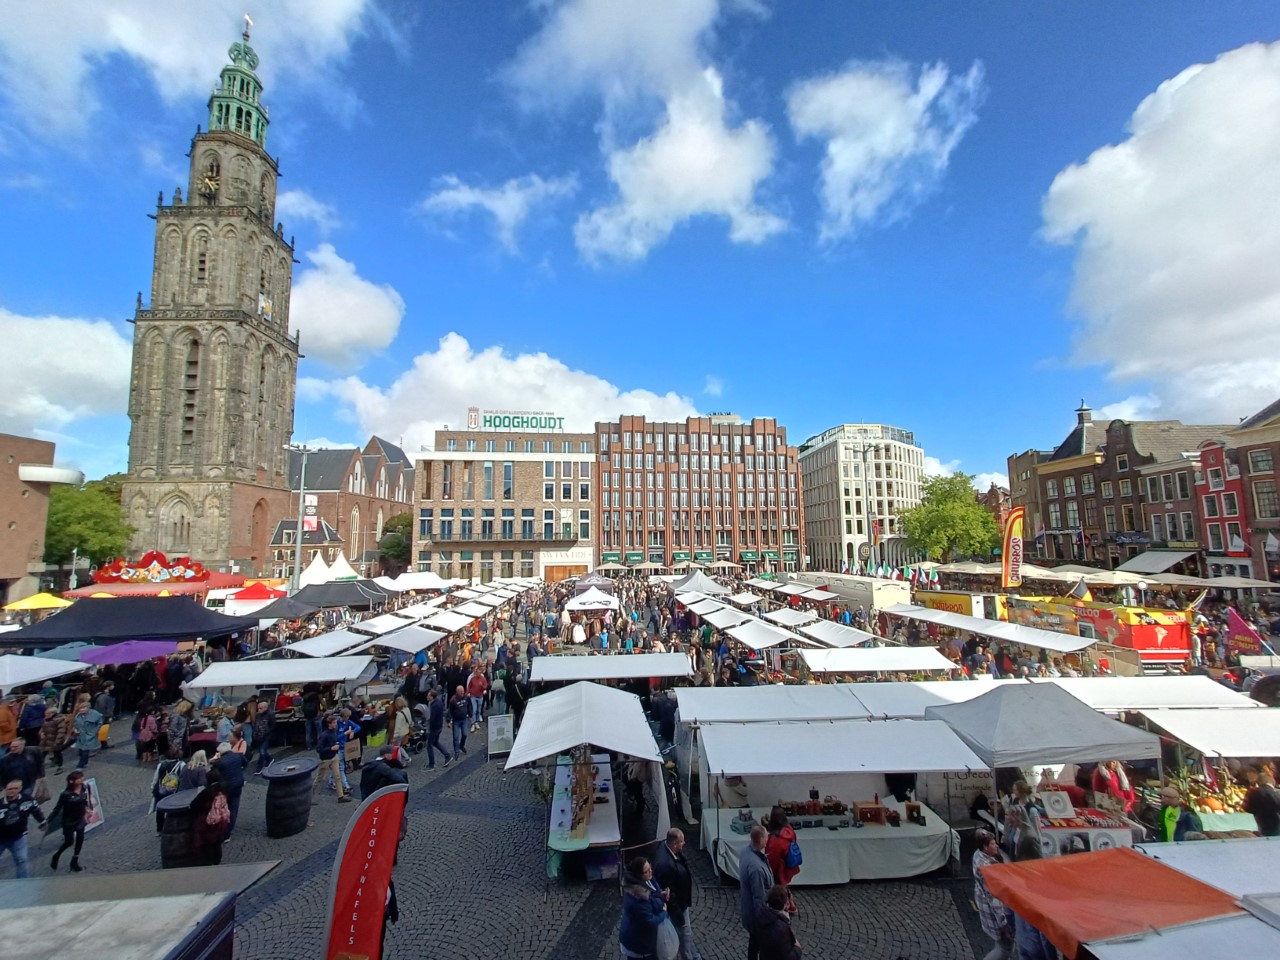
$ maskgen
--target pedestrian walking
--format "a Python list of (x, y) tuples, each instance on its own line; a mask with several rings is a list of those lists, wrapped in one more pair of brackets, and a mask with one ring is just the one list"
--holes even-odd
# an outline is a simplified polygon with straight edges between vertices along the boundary
[(102, 717), (90, 704), (86, 697), (77, 704), (75, 717), (72, 724), (75, 745), (79, 755), (77, 769), (85, 769), (95, 748), (99, 746), (98, 732), (102, 724)]
[(695, 943), (691, 924), (692, 876), (688, 863), (683, 854), (685, 836), (680, 828), (671, 828), (667, 834), (666, 841), (658, 847), (652, 862), (654, 877), (659, 886), (669, 891), (667, 906), (668, 913), (679, 937), (679, 960), (702, 960)]
[(476, 732), (484, 719), (484, 707), (489, 687), (489, 683), (483, 671), (483, 665), (477, 662), (467, 682), (466, 692), (470, 700), (471, 708), (471, 721), (470, 732)]
[(455, 692), (449, 702), (449, 713), (453, 734), (454, 755), (467, 754), (466, 743), (471, 713), (471, 701), (465, 694), (463, 686), (459, 685), (455, 688)]
[(750, 846), (741, 853), (739, 865), (740, 905), (740, 922), (749, 935), (747, 954), (748, 960), (759, 960), (760, 950), (756, 930), (756, 918), (761, 906), (766, 906), (768, 891), (775, 885), (772, 872), (765, 855), (768, 833), (762, 825), (757, 824), (750, 831)]
[(972, 859), (972, 872), (974, 880), (974, 898), (978, 911), (981, 926), (985, 934), (993, 940), (994, 946), (986, 955), (984, 960), (1009, 960), (1015, 935), (1004, 904), (990, 892), (980, 870), (985, 866), (1005, 862), (1005, 858), (999, 847), (995, 835), (985, 830), (978, 830), (975, 834), (976, 849)]
[(785, 886), (778, 884), (768, 890), (765, 904), (758, 909), (754, 932), (759, 951), (760, 960), (801, 960), (801, 947), (791, 928), (789, 907), (790, 893)]
[(47, 828), (46, 819), (35, 800), (22, 796), (22, 784), (20, 780), (13, 780), (6, 784), (0, 800), (0, 853), (8, 849), (14, 860), (17, 879), (25, 879), (30, 877), (27, 835), (29, 817), (35, 817), (43, 831)]
[(427, 744), (428, 758), (428, 769), (435, 769), (435, 755), (438, 751), (444, 759), (442, 766), (446, 767), (453, 759), (453, 755), (442, 746), (440, 739), (443, 729), (445, 720), (445, 705), (438, 689), (434, 688), (428, 693), (428, 712), (429, 716)]
[(223, 783), (226, 793), (226, 801), (229, 808), (230, 816), (227, 832), (228, 838), (234, 829), (238, 818), (238, 811), (245, 782), (245, 771), (249, 762), (246, 754), (235, 752), (229, 743), (218, 744), (216, 759), (210, 764), (210, 780), (218, 780)]
[(312, 805), (318, 805), (318, 793), (327, 776), (334, 778), (339, 803), (350, 802), (351, 798), (346, 793), (339, 768), (342, 762), (341, 744), (337, 729), (337, 718), (332, 716), (326, 716), (317, 741), (316, 749), (321, 762), (316, 772), (312, 793)]
[(83, 845), (90, 798), (86, 785), (83, 771), (74, 770), (67, 775), (66, 787), (60, 794), (49, 816), (49, 822), (60, 822), (64, 840), (52, 857), (50, 865), (55, 872), (58, 868), (60, 857), (68, 849), (72, 847), (71, 872), (82, 872), (79, 860)]
[(63, 765), (63, 752), (71, 742), (71, 727), (70, 718), (63, 714), (59, 713), (56, 706), (50, 705), (45, 708), (45, 722), (40, 731), (40, 748), (46, 759), (52, 759), (55, 767), (54, 774), (61, 774)]
[(623, 887), (623, 905), (619, 936), (621, 953), (630, 960), (650, 960), (657, 957), (657, 930), (667, 919), (667, 892), (660, 889), (654, 878), (653, 867), (645, 857), (637, 857), (629, 864)]

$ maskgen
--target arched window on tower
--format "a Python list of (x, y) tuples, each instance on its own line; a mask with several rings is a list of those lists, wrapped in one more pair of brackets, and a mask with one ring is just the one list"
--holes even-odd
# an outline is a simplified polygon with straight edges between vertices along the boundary
[(351, 560), (358, 565), (361, 563), (361, 546), (360, 513), (358, 505), (353, 507), (350, 516), (350, 529), (349, 533), (351, 548)]
[(160, 513), (160, 526), (158, 537), (160, 549), (172, 558), (191, 551), (191, 511), (186, 501), (181, 498), (174, 498), (163, 506)]
[(200, 360), (200, 342), (193, 336), (188, 344), (183, 370), (182, 385), (183, 406), (180, 445), (180, 459), (189, 463), (194, 455), (194, 450), (199, 388)]

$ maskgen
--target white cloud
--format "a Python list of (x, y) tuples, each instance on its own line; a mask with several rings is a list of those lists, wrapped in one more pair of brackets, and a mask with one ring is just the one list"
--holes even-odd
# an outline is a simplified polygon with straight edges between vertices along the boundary
[(719, 397), (723, 394), (724, 388), (724, 382), (721, 377), (709, 374), (705, 378), (703, 393), (709, 396)]
[(294, 284), (291, 302), (291, 331), (301, 330), (300, 346), (304, 355), (340, 370), (356, 369), (369, 354), (387, 348), (395, 338), (405, 310), (404, 301), (392, 286), (376, 284), (358, 275), (354, 264), (341, 258), (332, 244), (324, 243), (305, 255), (311, 266), (303, 270)]
[(335, 441), (322, 436), (317, 438), (307, 439), (296, 442), (300, 445), (312, 450), (337, 449), (350, 449), (357, 448), (357, 444), (347, 441)]
[(377, 434), (388, 437), (403, 437), (407, 451), (431, 446), (435, 430), (446, 424), (461, 427), (468, 407), (549, 411), (565, 418), (565, 429), (590, 431), (596, 419), (632, 412), (660, 419), (683, 419), (697, 412), (690, 399), (674, 393), (659, 394), (643, 389), (625, 390), (592, 373), (571, 368), (545, 353), (507, 354), (499, 345), (476, 351), (461, 334), (449, 333), (440, 340), (436, 350), (418, 354), (411, 367), (386, 388), (370, 385), (353, 376), (332, 381), (323, 386), (311, 379), (304, 390), (310, 401), (319, 402), (321, 391), (342, 405), (341, 414), (359, 426), (359, 435)]
[[(5, 90), (13, 112), (33, 131), (57, 135), (80, 133), (99, 108), (98, 92), (91, 81), (94, 69), (116, 55), (128, 59), (148, 73), (157, 93), (171, 101), (206, 96), (226, 58), (227, 47), (240, 36), (244, 6), (240, 0), (206, 0), (201, 4), (156, 3), (151, 0), (113, 0), (109, 3), (86, 3), (81, 0), (46, 0), (40, 3), (13, 4), (6, 11), (6, 29), (0, 32), (0, 90)], [(329, 91), (329, 67), (346, 55), (352, 42), (373, 25), (385, 33), (389, 24), (375, 13), (372, 0), (278, 0), (258, 13), (252, 43), (262, 59), (259, 72), (267, 85), (282, 75)]]
[(1096, 419), (1120, 419), (1128, 421), (1135, 421), (1153, 419), (1160, 408), (1161, 402), (1159, 397), (1153, 394), (1136, 394), (1100, 407), (1095, 413)]
[(589, 262), (609, 258), (632, 261), (643, 259), (653, 247), (665, 241), (678, 224), (697, 216), (710, 215), (728, 218), (730, 239), (739, 243), (759, 243), (785, 227), (785, 220), (755, 204), (755, 190), (772, 169), (775, 147), (764, 123), (750, 119), (734, 129), (727, 127), (720, 78), (710, 67), (698, 82), (667, 100), (665, 118), (655, 134), (629, 147), (609, 151), (608, 168), (619, 195), (616, 202), (583, 215), (574, 227), (577, 246)]
[(1280, 154), (1280, 44), (1252, 44), (1221, 55), (1214, 63), (1194, 65), (1161, 85), (1136, 107), (1123, 142), (1096, 150), (1085, 162), (1061, 170), (1043, 200), (1044, 236), (1052, 242), (1076, 247), (1071, 305), (1082, 321), (1074, 349), (1078, 361), (1107, 364), (1112, 380), (1122, 384), (1151, 384), (1161, 415), (1205, 422), (1232, 422), (1272, 401), (1280, 391), (1280, 213), (1276, 202), (1275, 171)]
[(993, 483), (998, 486), (1005, 489), (1009, 489), (1009, 479), (1007, 474), (1003, 472), (982, 472), (975, 475), (974, 480), (974, 485), (977, 490), (982, 493), (986, 493), (990, 488)]
[(0, 432), (28, 435), (37, 429), (58, 430), (79, 419), (125, 412), (131, 367), (131, 343), (108, 321), (50, 316), (38, 317), (19, 316), (0, 307), (0, 339), (10, 357), (22, 359), (5, 364), (5, 388), (0, 393)]
[(518, 178), (514, 178), (493, 189), (466, 185), (455, 175), (447, 175), (441, 178), (438, 189), (422, 201), (419, 208), (425, 213), (432, 216), (459, 214), (477, 208), (487, 211), (494, 219), (499, 242), (508, 253), (518, 254), (517, 232), (534, 207), (542, 203), (569, 196), (577, 189), (577, 179), (572, 176), (544, 179), (535, 173)]
[(314, 197), (305, 191), (300, 189), (283, 191), (278, 195), (276, 208), (277, 220), (287, 223), (299, 220), (312, 222), (322, 237), (341, 225), (335, 207)]
[(931, 477), (936, 476), (949, 476), (953, 474), (959, 469), (961, 461), (956, 459), (944, 463), (937, 457), (925, 455), (923, 465), (924, 475)]
[(914, 68), (898, 60), (853, 63), (838, 72), (805, 80), (793, 86), (787, 98), (790, 121), (798, 139), (826, 140), (819, 193), (825, 210), (819, 236), (826, 243), (852, 235), (861, 227), (902, 218), (936, 188), (946, 170), (952, 152), (977, 118), (977, 109), (984, 95), (983, 66), (976, 61), (964, 75), (952, 77), (944, 64), (924, 66), (916, 77)]
[[(522, 47), (505, 73), (521, 101), (530, 108), (556, 107), (588, 94), (603, 103), (598, 127), (605, 163), (617, 193), (615, 201), (583, 215), (574, 227), (578, 248), (587, 261), (640, 260), (684, 221), (703, 215), (728, 219), (731, 241), (756, 244), (785, 227), (783, 219), (757, 205), (755, 192), (772, 170), (775, 150), (766, 125), (756, 118), (731, 125), (734, 106), (723, 94), (722, 83), (704, 48), (723, 12), (760, 12), (753, 5), (712, 0), (655, 0), (646, 4), (596, 0), (569, 0), (546, 7), (545, 26)], [(636, 140), (623, 130), (650, 129), (649, 135)]]

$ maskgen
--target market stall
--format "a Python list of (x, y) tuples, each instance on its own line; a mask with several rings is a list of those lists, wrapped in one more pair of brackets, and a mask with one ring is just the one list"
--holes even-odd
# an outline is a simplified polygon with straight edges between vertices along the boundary
[(35, 624), (4, 635), (4, 646), (29, 648), (50, 648), (68, 641), (77, 640), (110, 643), (128, 639), (216, 639), (239, 636), (258, 628), (257, 617), (231, 617), (207, 609), (189, 597), (121, 596), (83, 599)]
[(884, 775), (966, 770), (982, 767), (982, 761), (943, 724), (931, 721), (840, 720), (774, 723), (708, 723), (700, 729), (700, 774), (702, 786), (702, 840), (720, 871), (736, 877), (739, 858), (749, 842), (748, 831), (775, 803), (783, 802), (805, 858), (794, 885), (836, 884), (856, 879), (886, 879), (921, 875), (946, 865), (959, 843), (952, 830), (923, 798), (893, 800)]
[(443, 631), (447, 634), (452, 634), (469, 626), (477, 617), (458, 613), (453, 610), (443, 610), (421, 619), (421, 624), (432, 629)]
[(404, 628), (411, 623), (411, 619), (396, 613), (387, 613), (351, 624), (351, 630), (378, 636)]
[(369, 637), (346, 629), (339, 629), (300, 640), (282, 647), (281, 650), (287, 653), (309, 657), (330, 657), (350, 649), (367, 641)]
[(926, 671), (950, 671), (956, 669), (956, 665), (932, 647), (886, 646), (882, 647), (849, 647), (837, 649), (807, 649), (799, 651), (802, 661), (811, 673), (832, 674), (880, 673), (912, 673)]
[(810, 610), (800, 610), (788, 607), (783, 608), (763, 614), (763, 618), (778, 626), (787, 627), (798, 627), (803, 624), (807, 624), (818, 619), (818, 614)]
[(426, 650), (447, 636), (447, 634), (415, 625), (411, 625), (387, 634), (382, 635), (346, 651), (347, 655), (355, 655), (372, 648), (378, 647), (414, 655)]
[(865, 631), (829, 620), (818, 620), (797, 626), (797, 632), (825, 646), (834, 647), (843, 647), (854, 646), (880, 641), (877, 637)]
[(531, 682), (568, 682), (584, 680), (615, 680), (690, 677), (693, 672), (689, 655), (682, 653), (649, 653), (645, 654), (594, 656), (545, 656), (533, 658), (531, 669)]
[[(646, 773), (660, 805), (655, 839), (664, 836), (670, 821), (661, 784), (660, 754), (637, 697), (596, 683), (581, 682), (531, 699), (504, 768), (510, 770), (554, 757), (548, 823), (548, 876), (559, 876), (567, 868), (579, 868), (591, 879), (618, 875), (621, 839), (618, 810), (618, 789), (613, 782), (609, 753), (648, 763)], [(591, 752), (593, 747), (608, 753)]]
[(1097, 711), (1108, 713), (1154, 709), (1180, 709), (1208, 708), (1217, 709), (1262, 708), (1261, 704), (1224, 686), (1206, 675), (1175, 675), (1171, 676), (1097, 677), (1032, 679), (1032, 683), (1048, 683), (1059, 687)]
[(184, 690), (200, 692), (218, 691), (230, 696), (248, 696), (264, 688), (283, 688), (287, 686), (301, 686), (308, 683), (341, 684), (349, 691), (360, 686), (373, 676), (373, 658), (366, 655), (355, 656), (284, 659), (259, 659), (211, 663), (201, 674), (183, 684)]
[(15, 688), (78, 672), (85, 669), (82, 663), (31, 656), (9, 654), (0, 656), (0, 690), (7, 695)]

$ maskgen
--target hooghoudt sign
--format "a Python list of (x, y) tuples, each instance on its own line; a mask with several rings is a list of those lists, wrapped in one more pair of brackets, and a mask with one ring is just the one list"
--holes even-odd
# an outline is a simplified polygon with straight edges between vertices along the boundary
[(469, 407), (467, 413), (467, 428), (473, 430), (532, 430), (563, 431), (565, 418), (548, 412), (492, 410), (482, 410), (477, 407)]
[(367, 798), (352, 817), (339, 845), (333, 867), (331, 902), (325, 940), (325, 960), (380, 960), (382, 953), (382, 933), (389, 885), (402, 828), (408, 786), (398, 784), (380, 789)]

